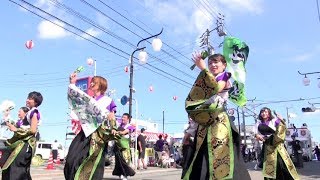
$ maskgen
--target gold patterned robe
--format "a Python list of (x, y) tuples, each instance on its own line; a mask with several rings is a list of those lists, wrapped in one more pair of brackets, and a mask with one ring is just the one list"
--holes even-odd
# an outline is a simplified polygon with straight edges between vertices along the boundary
[(112, 120), (110, 124), (112, 124), (111, 127), (107, 127), (103, 125), (102, 125), (94, 132), (91, 135), (89, 154), (83, 161), (80, 166), (76, 172), (74, 179), (77, 180), (86, 180), (93, 179), (93, 176), (97, 168), (99, 162), (101, 158), (105, 158), (102, 156), (105, 147), (108, 143), (109, 140), (115, 140), (120, 138), (120, 136), (118, 135), (112, 135), (111, 132), (112, 129), (115, 129), (115, 120)]
[[(194, 84), (186, 100), (186, 110), (192, 119), (199, 124), (195, 139), (196, 137), (195, 153), (192, 162), (183, 178), (185, 180), (189, 180), (193, 169), (193, 165), (200, 149), (203, 143), (207, 143), (208, 151), (208, 162), (209, 179), (233, 179), (234, 175), (234, 151), (231, 125), (228, 116), (224, 110), (224, 107), (219, 107), (217, 103), (207, 104), (205, 102), (214, 95), (217, 94), (218, 86), (214, 76), (207, 70), (203, 70), (199, 75)], [(206, 136), (208, 141), (204, 142), (204, 141)]]
[(293, 179), (299, 179), (299, 176), (293, 163), (287, 151), (284, 146), (284, 141), (286, 134), (286, 126), (283, 120), (279, 122), (281, 123), (277, 126), (276, 131), (271, 142), (272, 143), (264, 143), (264, 155), (263, 172), (263, 176), (267, 178), (276, 179), (277, 175), (276, 173), (278, 168), (277, 165), (279, 154), (283, 161), (286, 167)]

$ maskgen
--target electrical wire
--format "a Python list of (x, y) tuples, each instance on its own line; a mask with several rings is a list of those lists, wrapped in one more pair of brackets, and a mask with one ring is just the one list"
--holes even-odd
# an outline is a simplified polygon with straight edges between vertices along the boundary
[[(95, 42), (76, 33), (66, 28), (61, 25), (50, 20), (32, 11), (18, 3), (14, 1), (10, 0), (9, 1), (23, 8), (39, 17), (48, 21), (64, 29), (73, 34), (91, 42), (92, 43), (96, 45), (121, 57), (127, 60), (127, 58), (120, 54)], [(92, 38), (97, 40), (101, 42), (102, 43), (106, 44), (119, 51), (123, 54), (129, 55), (129, 54), (118, 48), (117, 48), (110, 44), (98, 38), (97, 38), (75, 26), (70, 24), (51, 14), (29, 3), (23, 0), (19, 0), (21, 1), (33, 8), (34, 8), (50, 16), (79, 31), (91, 37)], [(172, 77), (177, 79), (181, 79), (175, 76), (171, 75), (173, 74), (165, 73), (171, 76), (171, 78), (168, 78), (168, 76), (166, 76), (160, 73), (156, 73), (158, 74), (171, 80), (172, 80)], [(155, 72), (156, 71), (152, 70), (149, 68), (143, 67), (153, 72)], [(177, 82), (179, 81), (175, 81), (173, 82)], [(182, 86), (182, 83), (178, 83), (181, 84)]]
[[(107, 30), (101, 26), (97, 24), (92, 20), (82, 15), (78, 12), (69, 7), (65, 6), (64, 4), (60, 3), (56, 0), (51, 0), (51, 2), (53, 2), (59, 6), (56, 7), (64, 8), (62, 9), (66, 10), (79, 18), (84, 21), (90, 24), (108, 34), (115, 38), (117, 40), (119, 40), (126, 44), (130, 45), (131, 47), (135, 47), (135, 45), (134, 45), (128, 41), (112, 32)], [(150, 57), (159, 61), (156, 62), (160, 62), (163, 64), (167, 65), (167, 66), (172, 68), (179, 72), (180, 72), (186, 76), (191, 78), (192, 79), (196, 78), (187, 73), (175, 67), (151, 54)], [(111, 18), (112, 17), (108, 16), (100, 10), (83, 0), (80, 0), (86, 3), (89, 6), (93, 8), (100, 13), (105, 16), (109, 18)], [(174, 56), (168, 53), (171, 57), (175, 58)], [(113, 20), (116, 22), (118, 21)], [(188, 66), (189, 68), (189, 65)]]
[[(131, 20), (123, 15), (119, 12), (117, 11), (113, 8), (100, 0), (97, 0), (101, 3), (119, 15), (137, 27), (141, 30), (145, 32), (150, 35), (152, 35), (151, 33), (147, 31), (143, 28), (142, 27), (135, 23)], [(183, 54), (172, 47), (168, 44), (164, 42), (162, 43), (165, 45), (175, 52), (179, 54), (183, 57), (187, 59), (189, 62), (190, 60), (191, 59), (187, 57)], [(190, 67), (190, 65), (183, 62), (178, 59), (167, 51), (163, 50), (162, 50), (163, 52), (179, 62), (184, 65), (188, 67)], [(80, 0), (83, 1), (85, 0)], [(149, 43), (151, 44), (150, 41)]]

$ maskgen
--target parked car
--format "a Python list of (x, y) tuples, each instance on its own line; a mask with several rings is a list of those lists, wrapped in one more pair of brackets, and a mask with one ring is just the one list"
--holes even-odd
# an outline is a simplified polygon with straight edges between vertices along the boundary
[[(49, 159), (51, 153), (52, 147), (52, 142), (38, 142), (36, 143), (36, 147), (35, 156), (41, 157), (40, 158), (45, 160)], [(60, 159), (61, 160), (63, 161), (64, 160), (67, 153), (63, 146), (60, 144), (59, 143), (58, 151)]]

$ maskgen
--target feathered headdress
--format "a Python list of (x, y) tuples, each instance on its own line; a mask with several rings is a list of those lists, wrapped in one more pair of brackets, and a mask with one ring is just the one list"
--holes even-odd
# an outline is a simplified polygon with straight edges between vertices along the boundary
[(15, 105), (13, 101), (7, 100), (5, 100), (1, 103), (0, 108), (0, 109), (3, 114), (3, 120), (8, 121), (11, 119), (10, 116), (10, 111), (14, 109), (15, 107)]

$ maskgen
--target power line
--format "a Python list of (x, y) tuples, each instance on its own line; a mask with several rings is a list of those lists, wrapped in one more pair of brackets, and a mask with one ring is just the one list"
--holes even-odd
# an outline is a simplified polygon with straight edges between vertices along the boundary
[(199, 0), (199, 4), (203, 7), (204, 7), (204, 8), (206, 11), (207, 12), (212, 16), (210, 17), (216, 18), (214, 19), (218, 20), (218, 16), (214, 14), (214, 11), (212, 14), (212, 12), (205, 3), (206, 2), (204, 2), (200, 0)]
[[(11, 2), (34, 14), (39, 17), (48, 21), (66, 30), (71, 33), (84, 39), (100, 47), (117, 55), (127, 60), (127, 58), (120, 54), (93, 41), (88, 38), (82, 36), (66, 28), (61, 25), (50, 20), (32, 11), (18, 3), (14, 1), (10, 0), (9, 1)], [(79, 28), (72, 25), (49, 13), (27, 2), (23, 0), (19, 0), (30, 6), (50, 16), (79, 31), (97, 40), (114, 48), (124, 54), (129, 55), (129, 54), (120, 49), (115, 47), (104, 41), (86, 32)], [(161, 75), (166, 78), (172, 80), (172, 78), (167, 78), (169, 77), (162, 74), (158, 73), (157, 74)], [(156, 72), (149, 68), (142, 66), (145, 68), (153, 72)], [(176, 79), (180, 79), (175, 76), (171, 75), (170, 76)], [(136, 57), (135, 59), (137, 59)], [(175, 82), (177, 82), (176, 80)]]
[[(252, 104), (255, 105), (260, 105), (258, 106), (268, 104), (283, 103), (290, 102), (303, 101), (316, 99), (320, 99), (320, 97), (315, 97), (313, 98), (302, 98), (296, 99), (286, 100), (270, 101), (266, 101), (262, 103)], [(259, 101), (258, 99), (257, 101)], [(260, 101), (262, 101), (261, 99)]]
[[(101, 3), (116, 13), (130, 22), (143, 31), (150, 35), (151, 35), (151, 33), (147, 31), (143, 28), (135, 23), (131, 20), (123, 15), (119, 12), (114, 9), (110, 6), (100, 0), (97, 0)], [(188, 67), (190, 66), (186, 64), (178, 59), (174, 56), (168, 52), (164, 50), (162, 50), (164, 53), (175, 59), (184, 65)], [(167, 44), (168, 43), (163, 42), (163, 44), (167, 46), (174, 51), (184, 57), (188, 60), (190, 61), (190, 58), (187, 57)], [(82, 0), (80, 1), (84, 1), (86, 0)], [(148, 42), (151, 44), (149, 41)]]
[(199, 10), (210, 20), (214, 20), (209, 16), (203, 11), (202, 12), (202, 8), (199, 6), (198, 5), (195, 1), (196, 0), (192, 0), (192, 1)]
[[(60, 3), (56, 0), (51, 0), (51, 2), (53, 2), (59, 6), (59, 7), (64, 9), (76, 16), (82, 20), (90, 24), (108, 34), (115, 38), (117, 40), (119, 40), (131, 46), (132, 47), (136, 47), (133, 44), (123, 38), (122, 38), (114, 33), (111, 32), (107, 30), (101, 26), (97, 24), (92, 20), (82, 15), (78, 12), (69, 7), (65, 6), (64, 4)], [(150, 57), (153, 58), (170, 67), (193, 79), (194, 79), (194, 77), (187, 73), (177, 68), (162, 60), (156, 57), (151, 54)], [(83, 0), (80, 1), (83, 1), (89, 6), (93, 8), (100, 13), (109, 18), (111, 18), (101, 11), (92, 5)], [(170, 55), (173, 57), (170, 53), (169, 55)], [(118, 21), (113, 20), (116, 22)]]

